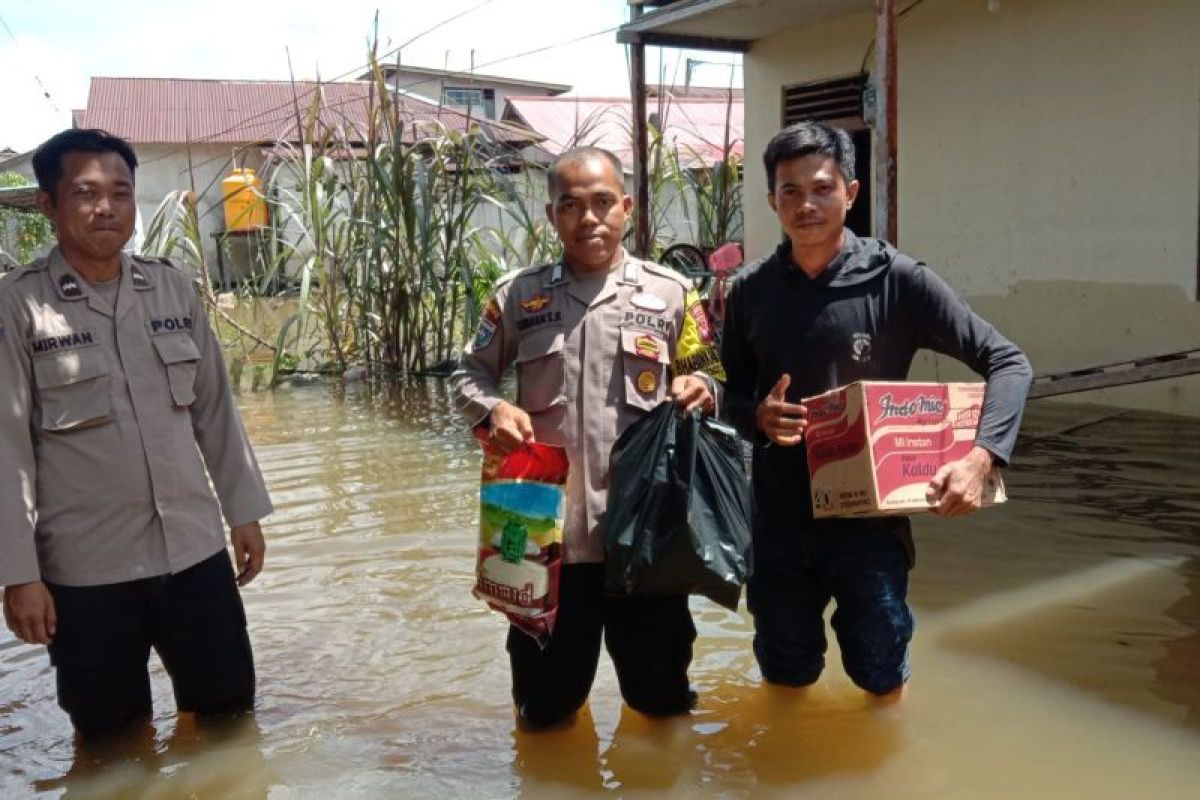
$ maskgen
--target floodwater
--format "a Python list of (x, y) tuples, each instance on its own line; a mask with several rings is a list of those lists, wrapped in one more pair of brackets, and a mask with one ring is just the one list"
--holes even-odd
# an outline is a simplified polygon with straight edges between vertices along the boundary
[(876, 706), (848, 682), (834, 652), (824, 677), (808, 691), (763, 687), (750, 650), (751, 620), (698, 599), (693, 603), (700, 633), (692, 677), (702, 700), (690, 719), (653, 722), (623, 708), (605, 655), (588, 711), (566, 730), (534, 735), (513, 730), (502, 620), (471, 596), (479, 457), (440, 385), (430, 383), (384, 393), (311, 387), (242, 396), (241, 406), (278, 509), (270, 519), (267, 570), (244, 592), (259, 671), (259, 707), (253, 718), (225, 730), (205, 730), (174, 714), (168, 684), (155, 660), (155, 728), (109, 755), (76, 757), (67, 718), (57, 709), (46, 652), (0, 633), (0, 796), (271, 798), (407, 797), (470, 798), (621, 796), (844, 798), (1200, 798), (1200, 420), (1033, 403), (1016, 465), (1007, 472), (1011, 503), (964, 520), (920, 519), (911, 596), (918, 620), (909, 693), (899, 705)]

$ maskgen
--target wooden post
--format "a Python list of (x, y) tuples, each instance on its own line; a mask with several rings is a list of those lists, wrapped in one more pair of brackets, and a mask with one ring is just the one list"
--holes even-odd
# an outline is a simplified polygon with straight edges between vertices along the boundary
[(875, 85), (877, 102), (875, 140), (874, 227), (877, 235), (894, 244), (898, 244), (897, 201), (897, 145), (896, 0), (875, 0), (876, 18), (875, 57)]
[[(634, 43), (630, 45), (631, 95), (635, 199), (635, 224), (634, 255), (645, 259), (650, 253), (650, 221), (648, 159), (648, 141), (645, 74), (645, 44)], [(643, 14), (641, 6), (631, 6), (631, 16), (634, 21)]]

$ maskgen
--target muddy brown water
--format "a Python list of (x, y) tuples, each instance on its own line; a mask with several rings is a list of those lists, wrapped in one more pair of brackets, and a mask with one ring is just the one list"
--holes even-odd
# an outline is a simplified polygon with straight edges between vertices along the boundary
[(268, 569), (245, 593), (261, 687), (256, 715), (226, 730), (207, 731), (174, 714), (166, 677), (154, 660), (154, 729), (101, 758), (77, 757), (67, 720), (57, 707), (46, 653), (0, 632), (0, 796), (271, 798), (403, 797), (472, 798), (618, 796), (845, 798), (1190, 798), (1200, 796), (1200, 420), (1041, 403), (1031, 405), (1016, 465), (1006, 473), (1011, 502), (962, 521), (919, 519), (911, 598), (917, 614), (913, 679), (904, 702), (883, 709), (872, 704), (845, 678), (835, 652), (820, 683), (805, 692), (763, 687), (750, 650), (750, 616), (694, 600), (699, 635), (692, 677), (702, 700), (690, 719), (653, 723), (621, 707), (612, 668), (604, 658), (588, 710), (569, 729), (535, 736), (513, 730), (502, 620), (471, 597), (478, 477), (478, 454), (438, 383), (378, 392), (311, 387), (243, 395), (240, 404), (278, 509), (268, 522)]

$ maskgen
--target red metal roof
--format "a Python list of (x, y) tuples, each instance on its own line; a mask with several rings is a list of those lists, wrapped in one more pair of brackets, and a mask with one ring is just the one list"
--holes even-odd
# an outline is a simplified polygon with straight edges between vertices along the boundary
[[(627, 168), (632, 169), (631, 100), (627, 98), (509, 96), (506, 101), (518, 120), (546, 139), (539, 145), (554, 155), (574, 146), (589, 145), (602, 147), (616, 154)], [(666, 140), (676, 148), (682, 163), (686, 168), (712, 164), (723, 160), (727, 121), (730, 152), (740, 158), (744, 155), (744, 105), (740, 97), (735, 97), (731, 103), (726, 99), (664, 97), (651, 99), (647, 104), (648, 117), (657, 115)]]
[[(371, 86), (369, 82), (336, 82), (187, 79), (93, 77), (91, 81), (87, 106), (80, 121), (80, 127), (100, 128), (135, 143), (227, 143), (242, 144), (297, 140), (297, 109), (304, 125), (317, 92), (321, 93), (319, 117), (322, 126), (345, 132), (350, 141), (360, 141), (366, 129)], [(430, 132), (437, 123), (462, 133), (468, 128), (468, 118), (462, 113), (407, 95), (399, 95), (407, 141)], [(480, 127), (497, 141), (523, 144), (535, 137), (517, 127), (471, 118), (470, 125)]]

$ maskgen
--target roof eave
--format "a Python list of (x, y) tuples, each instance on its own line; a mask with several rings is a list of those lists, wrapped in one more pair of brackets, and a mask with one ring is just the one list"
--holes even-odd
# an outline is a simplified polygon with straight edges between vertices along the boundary
[(710, 0), (678, 0), (673, 3), (637, 17), (618, 29), (617, 40), (622, 43), (740, 52), (747, 52), (755, 41), (777, 32), (781, 26), (808, 24), (865, 11), (870, 8), (870, 0)]

